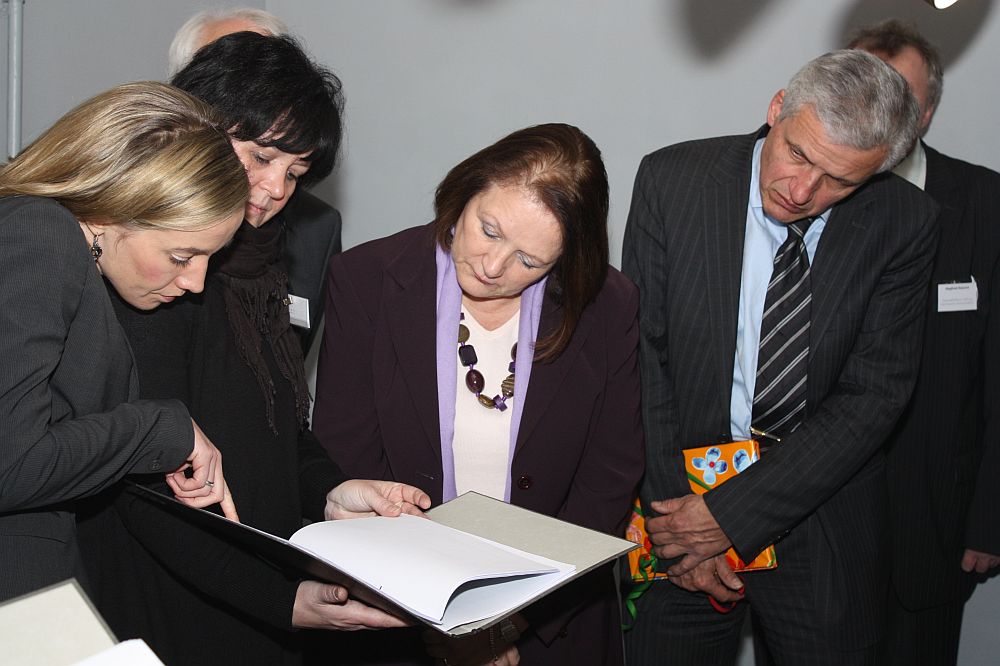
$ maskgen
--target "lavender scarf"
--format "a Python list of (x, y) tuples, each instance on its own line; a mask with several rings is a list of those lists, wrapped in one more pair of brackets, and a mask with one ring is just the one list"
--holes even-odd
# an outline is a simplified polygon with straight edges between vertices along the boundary
[[(449, 253), (436, 243), (436, 293), (437, 315), (436, 340), (438, 399), (443, 475), (443, 502), (457, 497), (453, 447), (457, 380), (457, 340), (462, 294), (456, 275), (455, 266)], [(532, 365), (547, 277), (526, 288), (521, 295), (520, 315), (516, 363), (517, 368), (511, 424), (504, 499), (509, 503), (511, 488), (511, 466)]]

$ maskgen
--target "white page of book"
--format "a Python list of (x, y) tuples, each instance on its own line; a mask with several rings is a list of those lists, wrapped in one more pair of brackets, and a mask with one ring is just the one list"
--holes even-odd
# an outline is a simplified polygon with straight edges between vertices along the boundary
[[(292, 535), (291, 542), (330, 562), (348, 575), (371, 586), (409, 611), (446, 629), (487, 617), (520, 605), (562, 578), (571, 574), (575, 567), (542, 558), (441, 525), (425, 518), (403, 515), (397, 518), (378, 517), (313, 523)], [(446, 615), (446, 608), (456, 590), (472, 581), (511, 576), (528, 577), (487, 586), (476, 586), (460, 594)]]
[[(449, 631), (458, 626), (508, 612), (523, 605), (573, 575), (576, 567), (537, 556), (530, 555), (540, 560), (553, 563), (559, 569), (551, 573), (507, 579), (498, 583), (495, 578), (486, 585), (478, 585), (474, 582), (462, 587), (448, 605), (441, 621), (436, 623), (442, 631)], [(509, 547), (496, 543), (501, 549)]]
[(107, 650), (81, 661), (77, 662), (72, 666), (164, 666), (163, 662), (159, 659), (142, 639), (133, 639), (122, 642)]

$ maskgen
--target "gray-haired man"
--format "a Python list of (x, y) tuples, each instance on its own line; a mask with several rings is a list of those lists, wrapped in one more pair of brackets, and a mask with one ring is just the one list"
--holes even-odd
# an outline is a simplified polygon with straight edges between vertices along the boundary
[[(923, 193), (887, 172), (907, 153), (916, 137), (917, 106), (902, 77), (878, 59), (860, 51), (838, 51), (810, 61), (770, 103), (766, 127), (754, 134), (694, 141), (665, 148), (646, 157), (638, 170), (625, 240), (622, 266), (641, 288), (641, 354), (648, 467), (642, 493), (650, 537), (670, 581), (654, 584), (638, 601), (638, 620), (627, 638), (629, 664), (733, 664), (742, 620), (749, 606), (759, 635), (779, 664), (872, 664), (881, 634), (885, 581), (885, 517), (883, 441), (906, 402), (916, 374), (926, 281), (936, 232), (936, 207)], [(758, 462), (701, 496), (690, 495), (681, 450), (722, 441), (749, 439), (752, 427), (779, 439)], [(778, 568), (736, 576), (720, 554), (732, 545), (746, 562), (776, 541)], [(728, 614), (715, 611), (707, 596), (735, 606)]]

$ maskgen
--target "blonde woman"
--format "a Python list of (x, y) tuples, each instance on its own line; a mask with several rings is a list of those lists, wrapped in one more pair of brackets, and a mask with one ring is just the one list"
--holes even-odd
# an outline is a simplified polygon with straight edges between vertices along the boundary
[(0, 269), (4, 286), (0, 298), (0, 497), (0, 601), (81, 573), (72, 501), (101, 491), (128, 473), (163, 473), (177, 498), (197, 507), (221, 502), (227, 517), (237, 517), (223, 475), (220, 453), (191, 419), (185, 406), (178, 400), (140, 401), (130, 349), (112, 308), (105, 282), (133, 307), (148, 311), (190, 292), (201, 292), (210, 255), (226, 245), (241, 222), (249, 190), (245, 171), (209, 107), (177, 89), (156, 82), (122, 85), (80, 104), (0, 171)]

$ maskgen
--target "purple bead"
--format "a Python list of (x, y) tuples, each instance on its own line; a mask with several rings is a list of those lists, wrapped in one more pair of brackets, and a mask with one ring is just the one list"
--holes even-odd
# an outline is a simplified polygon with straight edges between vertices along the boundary
[(515, 372), (515, 363), (511, 362), (508, 367), (508, 372), (512, 374), (516, 373)]
[(463, 345), (459, 347), (458, 353), (460, 360), (463, 366), (468, 367), (476, 364), (478, 360), (474, 347), (471, 345)]
[(500, 411), (504, 411), (508, 408), (505, 403), (506, 398), (505, 398), (498, 395), (493, 397), (493, 402), (496, 409)]
[(481, 393), (485, 385), (485, 381), (483, 375), (478, 370), (470, 369), (465, 376), (465, 382), (468, 389), (472, 392), (477, 394)]

